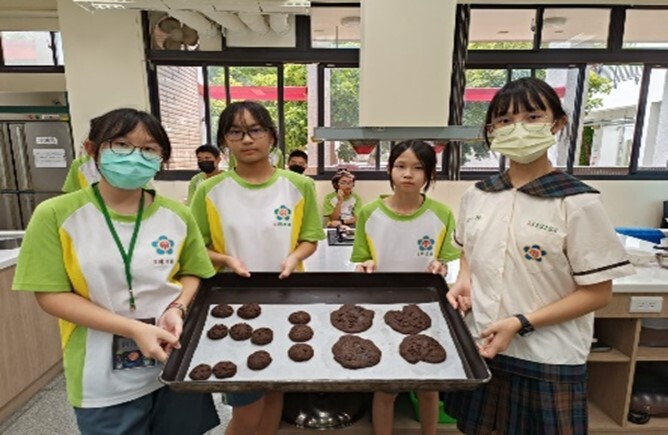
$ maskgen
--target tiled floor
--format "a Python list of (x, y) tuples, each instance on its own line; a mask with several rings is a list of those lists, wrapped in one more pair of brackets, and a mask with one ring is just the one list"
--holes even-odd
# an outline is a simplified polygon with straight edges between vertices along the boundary
[[(15, 413), (5, 422), (0, 425), (0, 434), (7, 435), (75, 435), (79, 433), (77, 428), (73, 411), (67, 400), (64, 379), (62, 373), (35, 396), (22, 408)], [(213, 395), (216, 403), (222, 424), (208, 433), (208, 435), (223, 435), (231, 414), (231, 409), (221, 403), (220, 395)]]

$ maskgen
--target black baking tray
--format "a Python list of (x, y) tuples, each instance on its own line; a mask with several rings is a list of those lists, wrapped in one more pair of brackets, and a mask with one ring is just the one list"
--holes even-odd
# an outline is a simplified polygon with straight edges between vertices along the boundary
[[(173, 351), (164, 367), (160, 380), (176, 391), (209, 392), (267, 390), (312, 392), (365, 391), (381, 390), (386, 391), (433, 390), (443, 391), (472, 389), (490, 380), (491, 374), (460, 314), (450, 306), (445, 297), (447, 286), (442, 276), (425, 273), (387, 273), (323, 272), (295, 273), (285, 280), (278, 280), (278, 273), (254, 272), (250, 278), (243, 278), (231, 273), (222, 273), (202, 282), (187, 316), (181, 338), (181, 349)], [(188, 378), (187, 370), (208, 316), (210, 305), (222, 303), (231, 304), (257, 303), (262, 304), (292, 304), (307, 305), (312, 303), (331, 304), (334, 309), (345, 303), (361, 304), (368, 303), (420, 303), (438, 302), (464, 367), (467, 379), (439, 379), (397, 380), (388, 379), (350, 380), (345, 378), (346, 369), (342, 369), (342, 377), (337, 379), (313, 380), (306, 379), (298, 383), (283, 381), (235, 381), (231, 378), (220, 380), (194, 381)]]

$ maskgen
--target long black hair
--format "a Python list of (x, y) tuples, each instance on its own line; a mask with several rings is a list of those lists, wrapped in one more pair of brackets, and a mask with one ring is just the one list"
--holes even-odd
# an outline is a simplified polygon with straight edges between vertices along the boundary
[(515, 80), (508, 83), (497, 92), (491, 101), (485, 119), (484, 138), (487, 145), (489, 146), (491, 142), (487, 128), (495, 118), (506, 115), (512, 106), (513, 114), (524, 112), (545, 111), (549, 108), (553, 115), (555, 121), (567, 118), (567, 115), (563, 107), (559, 97), (555, 90), (548, 84), (542, 80), (534, 78), (528, 77)]
[(391, 187), (394, 189), (394, 184), (392, 179), (391, 172), (394, 167), (395, 162), (399, 156), (409, 149), (413, 151), (422, 165), (425, 175), (426, 183), (424, 189), (425, 192), (430, 187), (431, 183), (436, 181), (436, 168), (437, 160), (435, 152), (432, 146), (426, 142), (418, 140), (410, 140), (406, 141), (403, 141), (395, 145), (391, 150), (388, 162), (388, 175)]

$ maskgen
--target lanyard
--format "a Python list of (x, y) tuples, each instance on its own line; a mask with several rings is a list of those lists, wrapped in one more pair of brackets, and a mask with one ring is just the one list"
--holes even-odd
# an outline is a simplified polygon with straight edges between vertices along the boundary
[(134, 312), (136, 309), (136, 304), (132, 285), (131, 262), (142, 218), (144, 206), (144, 193), (142, 188), (141, 197), (139, 203), (139, 207), (135, 221), (134, 228), (129, 247), (126, 253), (113, 224), (109, 212), (96, 184), (92, 187), (103, 214), (108, 227), (112, 235), (123, 261), (126, 280), (128, 286), (130, 311)]

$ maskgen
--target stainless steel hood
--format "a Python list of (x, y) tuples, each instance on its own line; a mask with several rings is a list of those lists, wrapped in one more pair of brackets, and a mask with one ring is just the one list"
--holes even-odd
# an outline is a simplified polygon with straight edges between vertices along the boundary
[(445, 141), (477, 141), (482, 140), (482, 131), (480, 127), (448, 126), (446, 127), (350, 127), (346, 128), (330, 127), (315, 127), (312, 141), (316, 142), (334, 140), (376, 140), (391, 141), (414, 140)]

